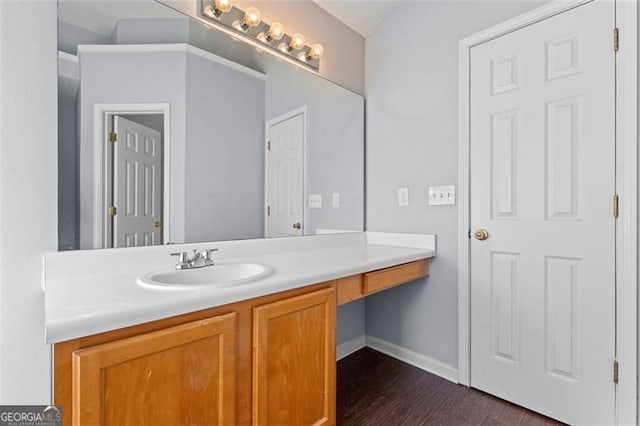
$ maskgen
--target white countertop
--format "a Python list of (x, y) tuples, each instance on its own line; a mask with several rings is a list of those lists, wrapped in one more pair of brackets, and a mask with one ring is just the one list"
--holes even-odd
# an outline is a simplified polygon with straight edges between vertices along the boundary
[[(370, 233), (346, 234), (272, 240), (255, 240), (163, 246), (134, 249), (118, 249), (48, 253), (45, 257), (45, 322), (47, 343), (54, 343), (227, 304), (421, 259), (435, 256), (435, 239), (434, 235)], [(204, 287), (196, 289), (162, 288), (148, 288), (137, 284), (137, 278), (152, 271), (169, 267), (177, 260), (168, 256), (169, 252), (216, 247), (220, 250), (213, 258), (219, 261), (257, 263), (272, 267), (271, 274), (252, 283), (220, 288)]]

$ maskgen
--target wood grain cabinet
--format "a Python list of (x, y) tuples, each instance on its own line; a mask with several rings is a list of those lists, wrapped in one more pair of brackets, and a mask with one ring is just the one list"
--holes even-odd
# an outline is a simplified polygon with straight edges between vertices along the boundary
[(336, 304), (335, 280), (130, 327), (58, 343), (54, 347), (54, 402), (63, 407), (63, 425), (236, 425), (267, 424), (272, 425), (335, 424), (335, 338)]
[(336, 362), (335, 355), (336, 297), (334, 288), (328, 288), (311, 293), (275, 302), (254, 308), (253, 359), (253, 425), (327, 425), (335, 423)]
[(72, 387), (73, 409), (73, 424), (82, 425), (160, 425), (197, 424), (204, 425), (235, 424), (236, 368), (235, 340), (236, 313), (219, 316), (74, 351), (72, 362), (74, 383)]

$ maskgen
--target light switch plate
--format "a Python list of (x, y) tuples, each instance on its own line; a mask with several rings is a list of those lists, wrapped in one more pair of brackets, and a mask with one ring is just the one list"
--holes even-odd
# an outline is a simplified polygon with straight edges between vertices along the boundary
[(398, 196), (398, 205), (401, 206), (407, 206), (409, 205), (409, 201), (408, 188), (404, 187), (405, 188), (398, 188), (397, 192)]
[(333, 193), (332, 196), (332, 207), (336, 208), (339, 207), (340, 207), (340, 193)]
[(447, 186), (439, 186), (429, 187), (429, 205), (455, 205), (456, 202), (455, 197), (455, 185), (449, 185)]
[(313, 195), (309, 195), (309, 208), (321, 208), (322, 206), (322, 198), (321, 194), (311, 194)]

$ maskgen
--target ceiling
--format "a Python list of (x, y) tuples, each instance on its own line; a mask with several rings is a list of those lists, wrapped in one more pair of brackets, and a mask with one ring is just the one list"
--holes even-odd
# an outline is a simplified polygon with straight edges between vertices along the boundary
[(365, 37), (369, 36), (377, 25), (394, 5), (399, 1), (397, 0), (311, 0), (316, 4)]

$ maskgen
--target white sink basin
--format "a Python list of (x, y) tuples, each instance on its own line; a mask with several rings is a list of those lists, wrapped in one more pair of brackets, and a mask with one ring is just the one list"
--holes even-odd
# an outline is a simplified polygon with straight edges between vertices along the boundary
[(253, 263), (217, 263), (214, 265), (200, 268), (180, 270), (176, 270), (172, 268), (165, 269), (153, 272), (138, 279), (138, 283), (144, 286), (156, 288), (160, 287), (167, 288), (192, 289), (195, 288), (226, 287), (251, 283), (271, 273), (272, 269), (264, 265)]

